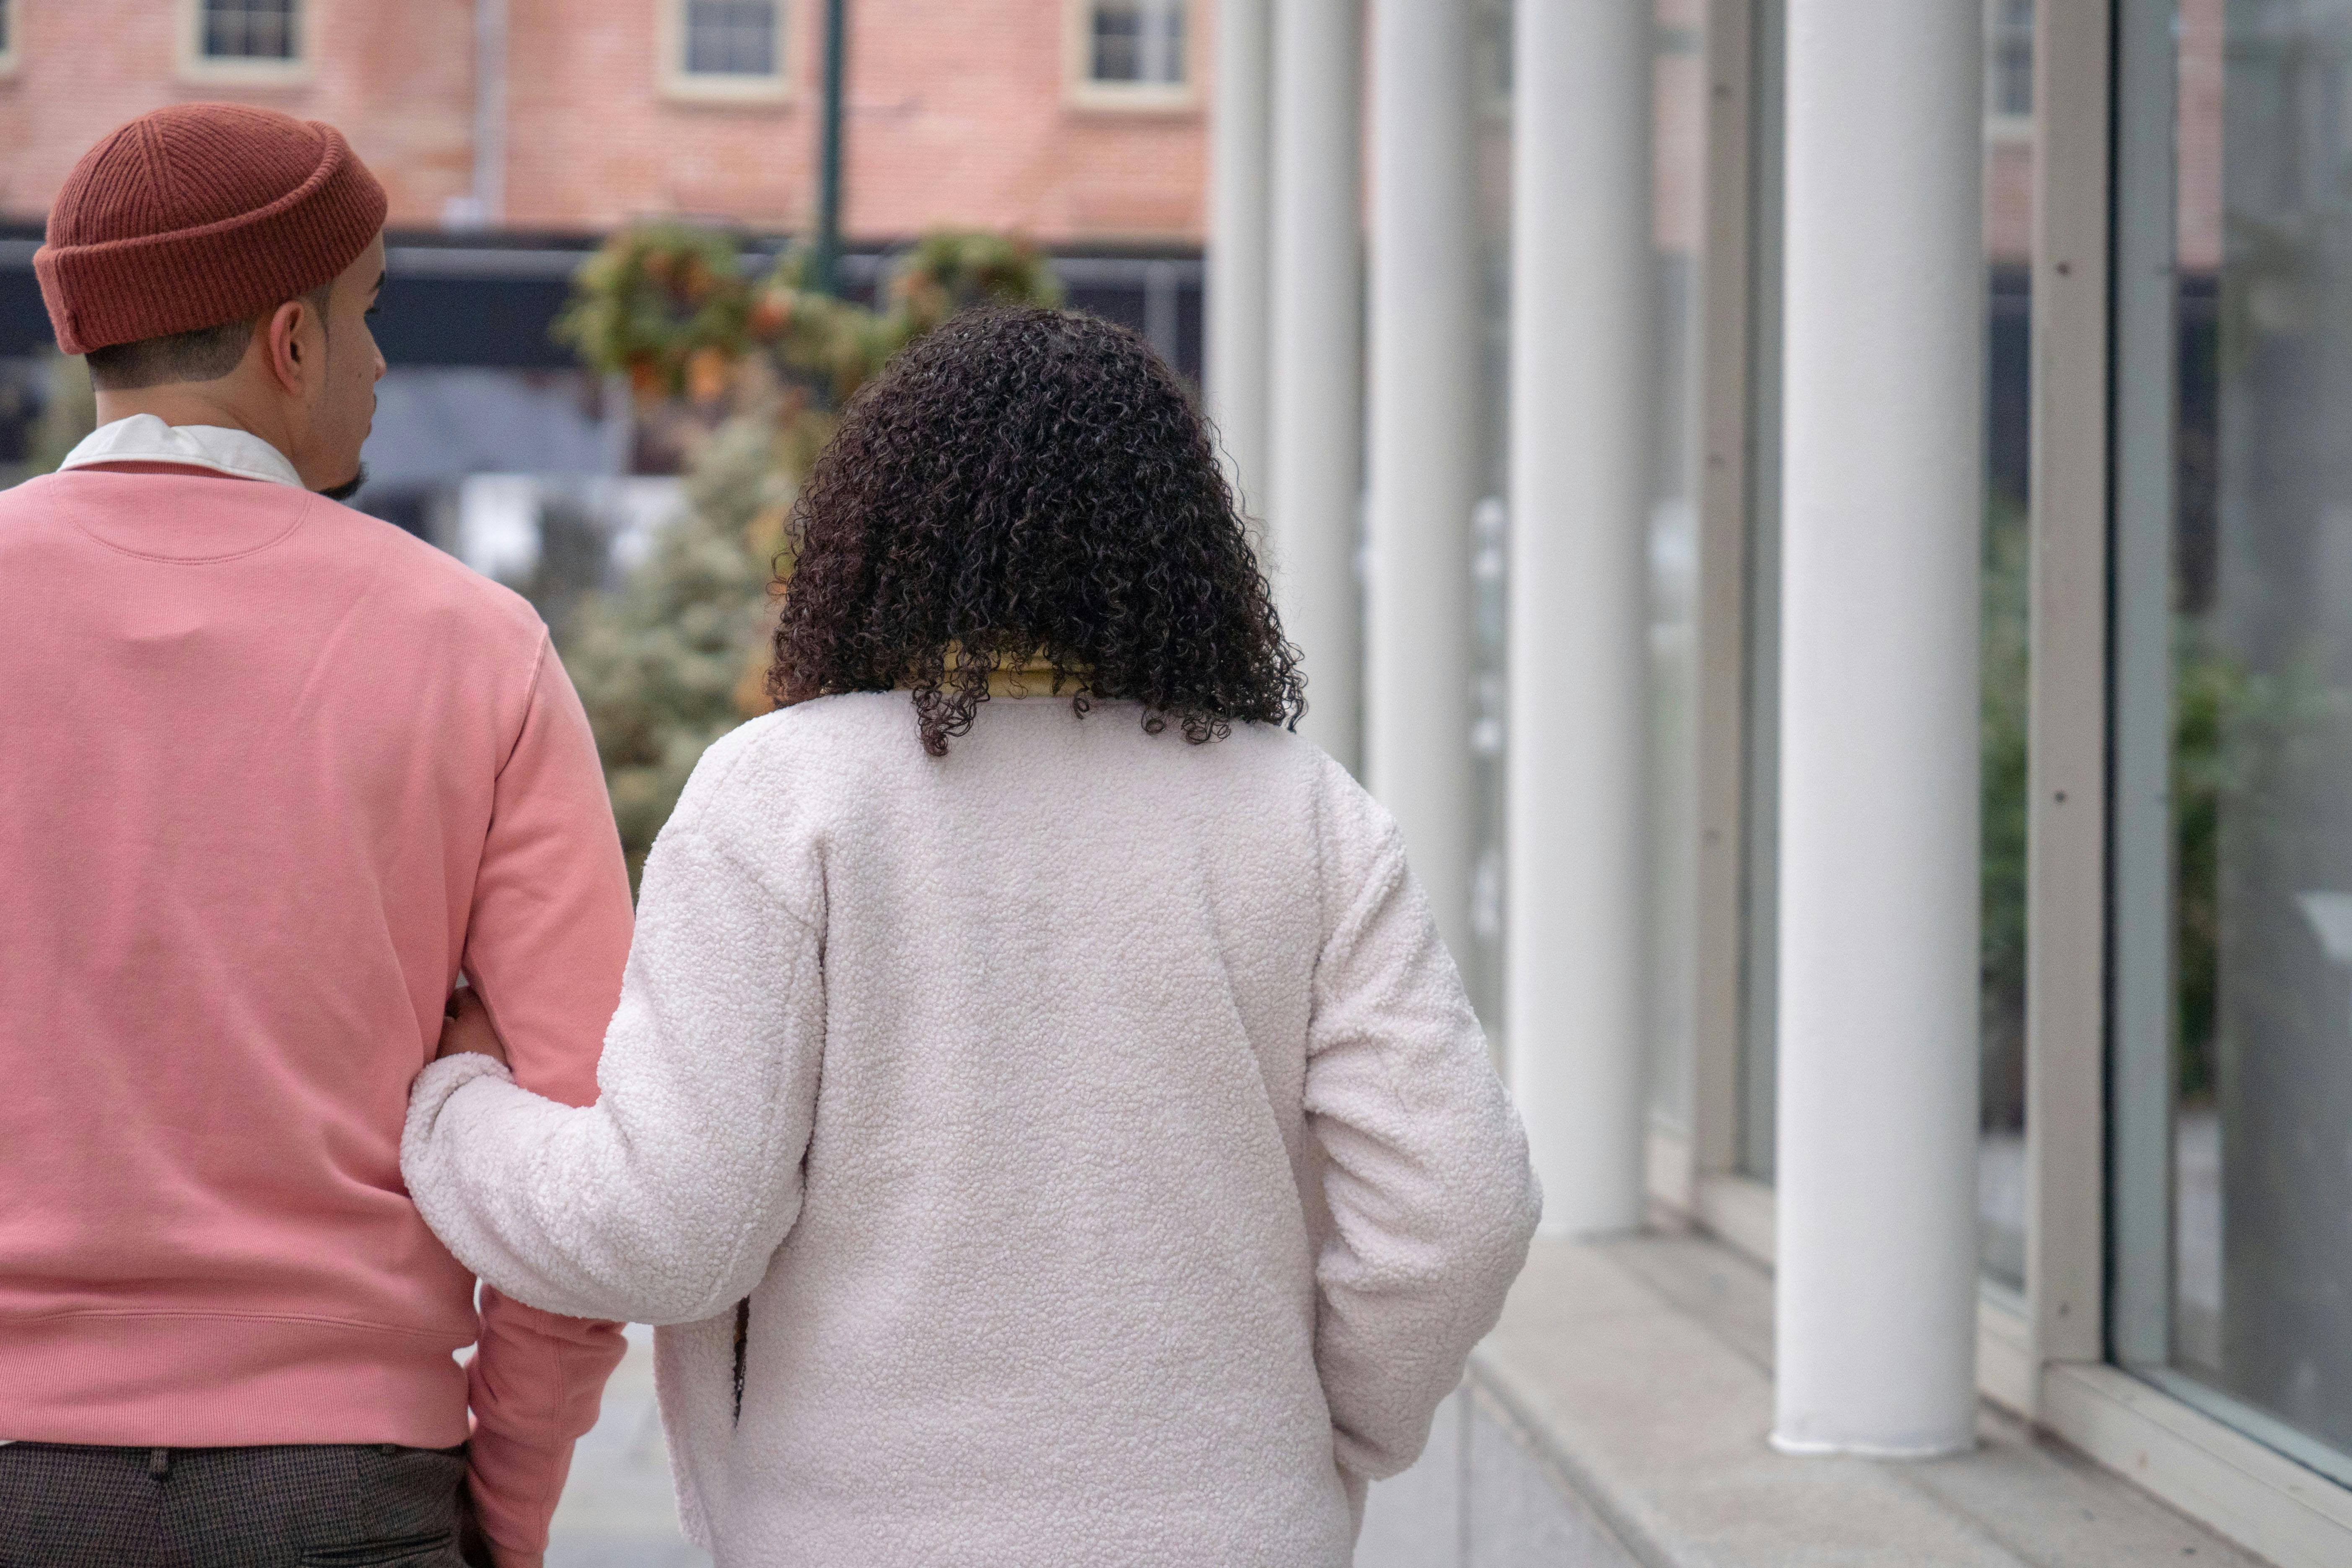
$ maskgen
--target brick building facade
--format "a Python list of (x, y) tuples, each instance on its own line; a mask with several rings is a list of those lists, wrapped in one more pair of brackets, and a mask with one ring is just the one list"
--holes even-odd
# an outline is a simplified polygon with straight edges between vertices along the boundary
[[(0, 0), (0, 216), (37, 222), (76, 157), (110, 127), (163, 102), (220, 98), (262, 104), (339, 124), (389, 188), (394, 228), (479, 225), (538, 231), (595, 232), (641, 216), (681, 214), (774, 233), (803, 229), (813, 207), (821, 83), (820, 0)], [(851, 244), (885, 244), (941, 224), (1019, 231), (1054, 247), (1196, 248), (1202, 238), (1209, 16), (1198, 0), (858, 0), (849, 7), (844, 223)]]

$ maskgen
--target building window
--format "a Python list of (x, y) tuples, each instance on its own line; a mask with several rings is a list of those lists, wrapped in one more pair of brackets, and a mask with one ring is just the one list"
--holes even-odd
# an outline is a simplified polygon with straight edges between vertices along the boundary
[(660, 8), (662, 88), (671, 99), (715, 104), (774, 105), (789, 99), (787, 26), (790, 16), (783, 0), (663, 0)]
[(1188, 0), (1067, 0), (1071, 94), (1076, 102), (1096, 107), (1161, 109), (1188, 107), (1192, 103)]
[(314, 52), (304, 0), (180, 0), (179, 75), (186, 80), (242, 86), (300, 86), (310, 80), (310, 56)]
[(298, 0), (202, 0), (201, 54), (209, 60), (295, 61), (300, 59)]
[(1103, 84), (1181, 85), (1185, 79), (1185, 0), (1090, 0), (1089, 80)]
[(2034, 62), (2035, 0), (1991, 0), (1986, 39), (1987, 112), (1990, 121), (2015, 124), (2031, 121), (2034, 110)]
[(773, 0), (687, 0), (684, 15), (683, 68), (690, 75), (772, 77), (777, 74), (779, 55), (778, 8)]
[(1985, 184), (1985, 419), (1980, 597), (1981, 775), (1979, 1252), (1986, 1279), (2015, 1293), (2025, 1287), (2028, 771), (2031, 655), (2030, 456), (2032, 420), (2031, 203), (2035, 11), (2033, 0), (1993, 0), (1983, 13), (1987, 88), (1982, 175)]

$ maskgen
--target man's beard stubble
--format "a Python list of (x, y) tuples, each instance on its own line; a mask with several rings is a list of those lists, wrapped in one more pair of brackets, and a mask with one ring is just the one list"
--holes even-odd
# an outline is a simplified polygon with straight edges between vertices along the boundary
[[(363, 460), (358, 464), (352, 476), (341, 484), (320, 489), (318, 493), (339, 503), (347, 501), (360, 491), (368, 479), (368, 470)], [(371, 391), (370, 429), (362, 434), (362, 441), (372, 430), (373, 420), (380, 401), (380, 394)], [(332, 339), (331, 333), (328, 345), (330, 359), (332, 353)]]
[(357, 468), (352, 478), (341, 484), (320, 489), (318, 493), (333, 501), (344, 502), (359, 492), (367, 481), (368, 474), (363, 461)]

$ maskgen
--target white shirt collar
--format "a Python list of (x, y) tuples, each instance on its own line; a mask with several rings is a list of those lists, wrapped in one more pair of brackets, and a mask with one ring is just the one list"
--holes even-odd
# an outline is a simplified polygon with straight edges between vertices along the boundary
[(102, 426), (77, 445), (59, 466), (60, 470), (93, 465), (140, 462), (197, 468), (235, 477), (304, 488), (293, 465), (275, 447), (248, 432), (238, 428), (206, 426), (170, 426), (152, 414), (139, 414)]

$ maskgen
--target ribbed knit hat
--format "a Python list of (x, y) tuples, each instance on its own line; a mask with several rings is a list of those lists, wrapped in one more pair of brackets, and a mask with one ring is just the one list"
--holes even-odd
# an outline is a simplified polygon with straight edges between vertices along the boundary
[(332, 280), (363, 251), (383, 226), (386, 193), (332, 126), (254, 107), (199, 102), (164, 108), (142, 116), (107, 136), (77, 163), (57, 196), (35, 265), (59, 348), (68, 353), (247, 320)]

